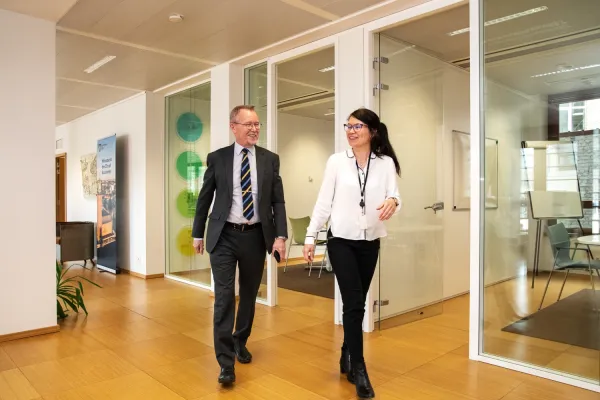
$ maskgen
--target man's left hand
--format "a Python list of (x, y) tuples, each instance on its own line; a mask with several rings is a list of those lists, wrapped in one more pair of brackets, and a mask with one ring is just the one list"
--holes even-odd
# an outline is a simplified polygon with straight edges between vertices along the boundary
[(277, 238), (274, 243), (273, 246), (273, 254), (276, 250), (279, 253), (281, 261), (286, 259), (286, 253), (285, 240), (281, 239), (282, 238)]

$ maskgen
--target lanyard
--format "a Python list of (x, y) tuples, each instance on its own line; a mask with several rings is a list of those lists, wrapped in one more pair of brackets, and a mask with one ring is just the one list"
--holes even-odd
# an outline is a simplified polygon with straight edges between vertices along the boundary
[(369, 154), (367, 166), (367, 171), (365, 176), (364, 185), (361, 181), (360, 174), (360, 168), (358, 164), (358, 161), (356, 159), (357, 174), (358, 178), (361, 197), (361, 201), (360, 201), (359, 205), (363, 210), (364, 212), (365, 204), (365, 193), (367, 181), (370, 170), (370, 168), (371, 154)]

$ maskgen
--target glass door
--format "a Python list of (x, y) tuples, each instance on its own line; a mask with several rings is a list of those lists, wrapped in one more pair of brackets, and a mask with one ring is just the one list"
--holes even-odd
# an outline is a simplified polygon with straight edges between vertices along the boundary
[(376, 300), (374, 316), (380, 330), (440, 314), (444, 311), (442, 305), (444, 281), (444, 217), (443, 174), (445, 170), (443, 154), (444, 125), (443, 104), (444, 63), (416, 50), (410, 45), (380, 34), (376, 39), (377, 58), (375, 64), (379, 87), (377, 91), (380, 120), (387, 125), (390, 140), (400, 162), (402, 176), (397, 179), (403, 203), (401, 211), (387, 223), (388, 236), (382, 240), (377, 279), (379, 292)]

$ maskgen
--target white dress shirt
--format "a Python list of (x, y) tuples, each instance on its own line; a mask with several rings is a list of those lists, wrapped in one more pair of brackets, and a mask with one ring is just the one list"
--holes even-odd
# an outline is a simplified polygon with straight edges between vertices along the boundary
[[(363, 171), (357, 168), (356, 160), (351, 149), (346, 151), (334, 154), (328, 159), (321, 188), (316, 202), (308, 229), (305, 244), (313, 244), (318, 231), (330, 220), (330, 228), (334, 237), (355, 240), (373, 240), (386, 236), (387, 232), (383, 221), (379, 221), (380, 210), (376, 210), (386, 199), (395, 198), (399, 203), (396, 212), (401, 209), (401, 201), (396, 180), (397, 176), (393, 160), (387, 156), (376, 157), (372, 152), (369, 167), (365, 166)], [(363, 209), (360, 205), (361, 199), (361, 189), (358, 176), (360, 172), (362, 185), (364, 185), (364, 176), (368, 173), (364, 197), (367, 229), (361, 229), (359, 220), (363, 214)]]
[(258, 182), (256, 160), (256, 150), (254, 146), (248, 148), (248, 156), (250, 164), (251, 184), (254, 212), (253, 217), (248, 221), (243, 214), (243, 206), (241, 182), (241, 171), (244, 147), (235, 142), (234, 147), (233, 176), (233, 196), (231, 209), (227, 221), (236, 224), (252, 224), (260, 222), (258, 211)]

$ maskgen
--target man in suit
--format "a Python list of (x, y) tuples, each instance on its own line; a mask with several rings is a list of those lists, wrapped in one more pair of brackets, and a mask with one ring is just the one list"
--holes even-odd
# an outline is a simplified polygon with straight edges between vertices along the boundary
[[(207, 157), (207, 167), (197, 204), (192, 234), (196, 253), (203, 254), (205, 246), (209, 254), (214, 280), (215, 297), (214, 316), (214, 344), (217, 360), (221, 368), (218, 382), (224, 384), (232, 384), (235, 380), (234, 358), (243, 363), (251, 362), (252, 357), (246, 346), (253, 323), (256, 299), (264, 268), (266, 253), (278, 252), (281, 258), (285, 260), (285, 243), (287, 236), (287, 224), (282, 180), (279, 174), (279, 156), (267, 150), (257, 146), (261, 125), (253, 106), (237, 106), (230, 113), (230, 127), (235, 137), (235, 144), (210, 153)], [(236, 265), (239, 267), (239, 304), (234, 334), (235, 294)], [(215, 200), (212, 212), (208, 215), (213, 199)], [(207, 218), (208, 228), (204, 237)]]

